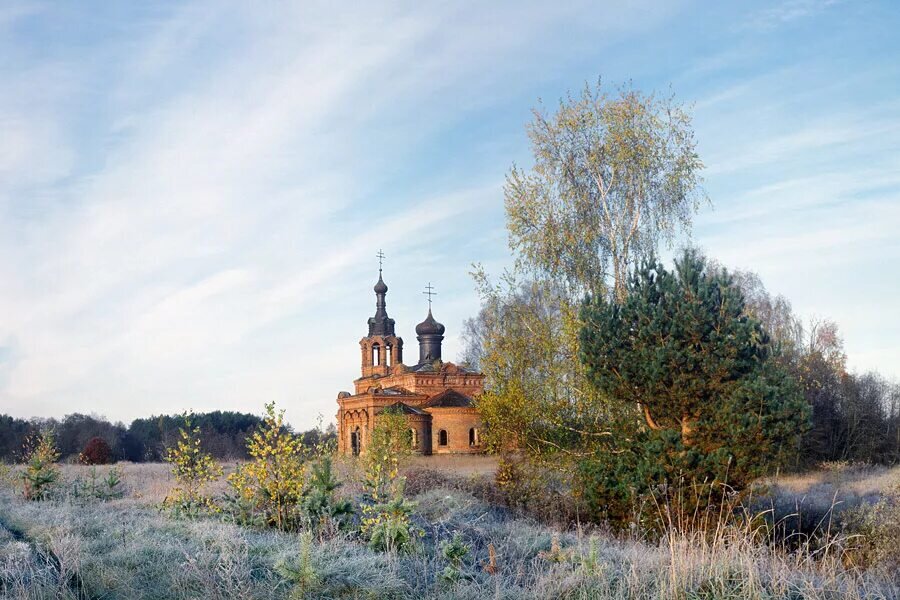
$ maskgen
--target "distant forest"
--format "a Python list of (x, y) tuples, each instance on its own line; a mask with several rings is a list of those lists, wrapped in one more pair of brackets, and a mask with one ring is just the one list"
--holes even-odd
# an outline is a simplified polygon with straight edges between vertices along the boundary
[[(23, 447), (31, 434), (43, 430), (52, 430), (63, 461), (76, 462), (90, 440), (99, 437), (106, 441), (110, 448), (111, 461), (123, 460), (135, 462), (158, 462), (163, 460), (166, 446), (172, 445), (185, 421), (181, 415), (165, 415), (133, 420), (128, 427), (121, 423), (113, 423), (100, 416), (75, 413), (60, 419), (20, 419), (0, 414), (0, 462), (17, 462), (21, 460)], [(192, 423), (200, 427), (203, 447), (219, 460), (246, 459), (246, 437), (263, 421), (259, 416), (245, 413), (216, 411), (192, 415)], [(305, 445), (313, 446), (336, 435), (333, 426), (326, 430), (314, 429), (299, 433)]]

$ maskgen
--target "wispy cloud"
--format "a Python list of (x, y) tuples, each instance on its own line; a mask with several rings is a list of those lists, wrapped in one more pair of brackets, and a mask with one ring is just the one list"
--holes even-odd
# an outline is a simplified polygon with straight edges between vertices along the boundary
[[(662, 37), (679, 52), (688, 47), (671, 21), (681, 18), (682, 3), (521, 3), (512, 8), (478, 4), (333, 6), (318, 2), (268, 8), (201, 0), (187, 3), (103, 7), (91, 13), (47, 4), (4, 5), (0, 18), (0, 281), (0, 410), (22, 415), (97, 411), (119, 419), (186, 408), (257, 410), (266, 399), (280, 400), (297, 426), (311, 426), (315, 413), (332, 413), (334, 395), (356, 376), (357, 341), (370, 311), (373, 255), (382, 246), (389, 255), (390, 309), (405, 332), (422, 316), (420, 285), (430, 279), (448, 291), (438, 304), (451, 351), (458, 346), (455, 329), (478, 306), (467, 275), (471, 261), (501, 266), (508, 259), (502, 220), (502, 176), (511, 161), (528, 157), (522, 127), (538, 95), (550, 100), (627, 60), (650, 71), (663, 64), (646, 43)], [(865, 147), (887, 148), (899, 125), (891, 107), (823, 110), (798, 124), (783, 119), (799, 96), (780, 90), (803, 66), (779, 64), (754, 77), (727, 77), (736, 54), (725, 58), (693, 74), (717, 73), (717, 85), (678, 92), (703, 99), (695, 108), (718, 211), (698, 219), (698, 238), (726, 259), (749, 259), (774, 273), (786, 263), (779, 255), (825, 256), (884, 242), (896, 215), (887, 203), (897, 185), (888, 157), (864, 166), (853, 160)], [(823, 218), (820, 228), (790, 231), (772, 215), (785, 208)], [(750, 126), (759, 93), (768, 94), (772, 129)], [(857, 218), (841, 227), (857, 198), (865, 198), (876, 228)], [(697, 57), (672, 54), (673, 70), (686, 73)], [(847, 161), (847, 171), (829, 172), (833, 163), (812, 160), (819, 154)], [(645, 76), (639, 84), (662, 88), (669, 82)], [(747, 241), (751, 223), (760, 239)]]
[(841, 0), (788, 0), (788, 1), (776, 3), (776, 6), (759, 11), (754, 17), (747, 22), (746, 26), (763, 29), (770, 29), (788, 23), (815, 15), (841, 2)]

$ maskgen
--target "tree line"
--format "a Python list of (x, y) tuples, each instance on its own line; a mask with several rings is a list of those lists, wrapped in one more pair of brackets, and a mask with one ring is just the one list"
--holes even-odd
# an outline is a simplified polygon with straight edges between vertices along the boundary
[(847, 368), (847, 357), (838, 325), (830, 320), (816, 317), (805, 321), (796, 314), (787, 298), (769, 293), (757, 274), (750, 272), (736, 272), (736, 280), (746, 300), (747, 312), (759, 321), (779, 346), (778, 359), (801, 385), (804, 398), (811, 411), (810, 426), (801, 439), (794, 465), (805, 467), (828, 461), (841, 461), (892, 464), (900, 463), (900, 383), (890, 381), (875, 371), (855, 373)]
[[(108, 444), (111, 461), (123, 460), (134, 462), (161, 462), (165, 457), (166, 448), (175, 443), (185, 422), (185, 415), (164, 415), (135, 419), (127, 427), (122, 423), (113, 423), (101, 416), (72, 413), (60, 419), (22, 419), (0, 414), (0, 462), (18, 462), (29, 437), (38, 432), (49, 430), (53, 432), (61, 461), (76, 462), (92, 440), (99, 438)], [(204, 450), (219, 460), (247, 459), (246, 438), (264, 422), (261, 417), (252, 414), (228, 411), (214, 411), (191, 415), (192, 423), (201, 429), (200, 439)], [(305, 445), (313, 446), (335, 434), (332, 428), (327, 430), (313, 429), (298, 434)]]

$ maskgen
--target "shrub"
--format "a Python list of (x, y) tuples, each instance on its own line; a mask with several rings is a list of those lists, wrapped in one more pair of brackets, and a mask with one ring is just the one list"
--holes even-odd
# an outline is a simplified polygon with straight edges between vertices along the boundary
[(400, 477), (396, 482), (391, 496), (387, 501), (369, 506), (363, 509), (364, 516), (361, 531), (369, 540), (369, 546), (373, 549), (390, 553), (408, 551), (413, 548), (416, 537), (420, 537), (425, 534), (421, 529), (413, 525), (411, 518), (417, 503), (405, 499), (403, 491), (403, 481)]
[(887, 573), (892, 573), (900, 582), (900, 485), (895, 485), (893, 489), (873, 505), (865, 504), (846, 510), (840, 515), (843, 532), (849, 536), (846, 560), (856, 566), (864, 568), (875, 566), (881, 568)]
[(378, 415), (364, 459), (362, 520), (360, 530), (361, 534), (368, 539), (371, 548), (391, 552), (411, 550), (415, 536), (421, 536), (425, 533), (411, 523), (411, 516), (416, 504), (404, 498), (405, 480), (399, 473), (401, 459), (408, 455), (410, 446), (405, 416), (401, 412), (387, 408)]
[(247, 449), (253, 460), (238, 467), (228, 478), (229, 483), (235, 491), (238, 502), (260, 515), (265, 523), (283, 531), (300, 529), (304, 517), (301, 504), (306, 492), (305, 479), (306, 469), (304, 448), (300, 439), (287, 430), (283, 422), (284, 411), (276, 412), (274, 402), (266, 405), (266, 415), (261, 426), (248, 438)]
[(87, 443), (80, 455), (80, 462), (89, 465), (104, 465), (110, 463), (112, 451), (107, 441), (100, 437), (93, 437)]
[(167, 448), (166, 459), (172, 466), (172, 472), (177, 484), (163, 502), (164, 506), (173, 509), (176, 513), (194, 516), (204, 510), (216, 509), (212, 499), (203, 494), (203, 486), (218, 479), (222, 474), (222, 469), (209, 453), (204, 452), (201, 447), (201, 433), (200, 428), (192, 424), (192, 414), (184, 413), (184, 426), (179, 429), (179, 438), (173, 447)]
[(441, 546), (441, 555), (448, 563), (441, 574), (441, 578), (447, 581), (452, 582), (457, 581), (461, 575), (462, 562), (469, 553), (470, 547), (464, 543), (460, 535), (457, 531), (450, 540), (445, 542)]
[(59, 455), (52, 432), (46, 431), (32, 435), (26, 442), (25, 451), (25, 466), (20, 475), (23, 485), (24, 497), (28, 500), (46, 500), (54, 484), (59, 480), (60, 472), (56, 465)]
[(535, 492), (534, 486), (528, 474), (528, 469), (521, 458), (514, 457), (509, 454), (503, 454), (500, 459), (495, 474), (495, 483), (502, 493), (506, 504), (512, 508), (525, 509)]
[(106, 501), (123, 497), (124, 493), (122, 486), (122, 476), (118, 469), (112, 467), (102, 478), (99, 474), (97, 469), (94, 465), (90, 470), (88, 478), (77, 477), (72, 481), (71, 488), (72, 496), (77, 499)]
[(299, 539), (300, 546), (296, 562), (284, 560), (276, 564), (276, 571), (283, 577), (294, 584), (290, 597), (299, 600), (305, 598), (319, 587), (321, 579), (316, 569), (311, 556), (312, 544), (312, 536), (310, 532), (304, 532)]
[(353, 512), (352, 502), (337, 497), (336, 491), (343, 484), (334, 476), (331, 457), (326, 455), (321, 457), (312, 465), (311, 474), (308, 483), (308, 492), (303, 501), (303, 509), (311, 527), (320, 531), (327, 531), (334, 525), (339, 527), (345, 524), (348, 518)]

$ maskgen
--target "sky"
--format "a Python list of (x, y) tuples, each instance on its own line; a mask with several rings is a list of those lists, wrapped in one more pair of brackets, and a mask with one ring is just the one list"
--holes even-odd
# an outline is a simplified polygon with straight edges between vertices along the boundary
[(770, 292), (788, 297), (799, 316), (832, 318), (841, 326), (850, 367), (900, 380), (900, 34), (900, 5), (893, 1), (681, 2), (312, 2), (258, 3), (221, 1), (131, 3), (7, 2), (0, 4), (0, 412), (22, 417), (92, 413), (124, 421), (156, 414), (222, 409), (259, 413), (274, 400), (297, 429), (334, 419), (337, 395), (359, 375), (359, 341), (373, 312), (378, 250), (384, 249), (388, 309), (406, 343), (406, 358), (417, 356), (414, 327), (426, 314), (425, 284), (435, 285), (434, 315), (447, 326), (444, 358), (459, 354), (461, 322), (479, 310), (470, 267), (477, 262), (496, 275), (510, 264), (503, 210), (503, 181), (511, 166), (532, 163), (525, 128), (540, 101), (550, 110), (563, 95), (596, 80), (674, 95), (692, 111), (710, 204), (697, 213), (689, 241), (729, 268), (757, 271)]

